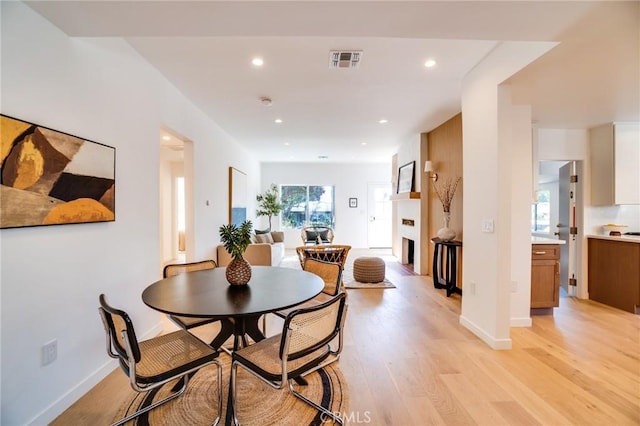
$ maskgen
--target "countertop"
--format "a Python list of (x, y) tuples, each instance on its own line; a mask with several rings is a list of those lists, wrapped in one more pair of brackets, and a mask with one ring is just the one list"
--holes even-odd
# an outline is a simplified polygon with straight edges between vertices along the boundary
[(640, 236), (630, 235), (613, 236), (605, 235), (587, 235), (587, 238), (601, 239), (606, 240), (610, 240), (624, 242), (636, 243), (640, 244)]
[(563, 240), (548, 238), (535, 236), (531, 236), (531, 243), (532, 245), (539, 244), (557, 244), (561, 245), (565, 244), (565, 241)]

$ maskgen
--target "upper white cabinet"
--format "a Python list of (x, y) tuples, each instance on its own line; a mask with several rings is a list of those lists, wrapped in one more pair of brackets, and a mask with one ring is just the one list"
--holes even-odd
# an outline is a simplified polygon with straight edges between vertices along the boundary
[(613, 123), (590, 129), (591, 191), (591, 205), (640, 204), (640, 123)]

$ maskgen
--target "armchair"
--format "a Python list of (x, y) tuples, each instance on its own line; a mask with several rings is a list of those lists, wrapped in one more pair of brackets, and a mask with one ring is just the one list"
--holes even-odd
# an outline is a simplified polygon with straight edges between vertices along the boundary
[(302, 227), (301, 236), (303, 244), (332, 244), (334, 237), (334, 233), (331, 227), (325, 226), (310, 226), (306, 227)]

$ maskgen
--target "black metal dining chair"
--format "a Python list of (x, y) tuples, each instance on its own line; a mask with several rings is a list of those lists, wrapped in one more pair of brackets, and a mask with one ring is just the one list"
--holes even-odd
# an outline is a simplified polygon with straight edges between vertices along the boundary
[(344, 290), (342, 282), (342, 266), (338, 263), (319, 260), (312, 258), (307, 258), (304, 263), (303, 270), (317, 275), (322, 278), (325, 284), (322, 292), (312, 299), (300, 305), (287, 309), (274, 312), (274, 314), (285, 319), (287, 315), (294, 310), (304, 307), (308, 307), (316, 305), (326, 301), (335, 296), (340, 292)]
[[(340, 417), (295, 390), (294, 381), (336, 360), (342, 349), (342, 330), (346, 316), (346, 293), (340, 293), (324, 303), (318, 305), (293, 311), (286, 317), (281, 333), (234, 352), (232, 358), (230, 393), (234, 424), (239, 424), (237, 413), (237, 374), (239, 366), (275, 389), (283, 389), (287, 387), (289, 392), (333, 420), (340, 424), (344, 424)], [(332, 348), (331, 342), (338, 336), (337, 348)]]
[[(204, 260), (195, 262), (175, 264), (169, 264), (164, 267), (163, 272), (163, 277), (166, 278), (174, 276), (183, 273), (187, 273), (196, 271), (216, 268), (217, 266), (216, 262), (212, 260)], [(198, 317), (188, 317), (172, 315), (168, 315), (169, 319), (181, 328), (186, 330), (197, 327), (214, 322), (219, 321), (219, 318), (211, 317), (200, 318)]]
[(217, 425), (221, 417), (222, 407), (222, 367), (217, 358), (220, 353), (184, 330), (180, 330), (138, 342), (132, 321), (127, 313), (108, 304), (103, 293), (99, 297), (99, 310), (106, 333), (107, 352), (110, 357), (118, 359), (121, 368), (130, 380), (131, 387), (138, 392), (148, 392), (176, 379), (180, 379), (182, 386), (163, 399), (139, 410), (114, 423), (114, 426), (123, 424), (183, 394), (187, 387), (190, 376), (200, 369), (209, 365), (217, 365), (217, 415), (212, 425)]

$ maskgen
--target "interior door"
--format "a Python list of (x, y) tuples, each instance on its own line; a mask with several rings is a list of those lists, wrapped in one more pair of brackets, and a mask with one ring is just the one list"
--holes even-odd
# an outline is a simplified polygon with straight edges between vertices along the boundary
[(560, 246), (560, 286), (569, 294), (568, 284), (569, 280), (570, 251), (570, 245), (573, 240), (570, 233), (571, 227), (575, 227), (575, 190), (574, 185), (571, 181), (571, 177), (575, 172), (574, 162), (570, 162), (559, 168), (559, 218), (557, 234), (559, 239), (566, 242)]
[(385, 184), (368, 184), (368, 244), (369, 248), (387, 248), (391, 247), (392, 239), (392, 207), (390, 198), (391, 192), (391, 183)]

